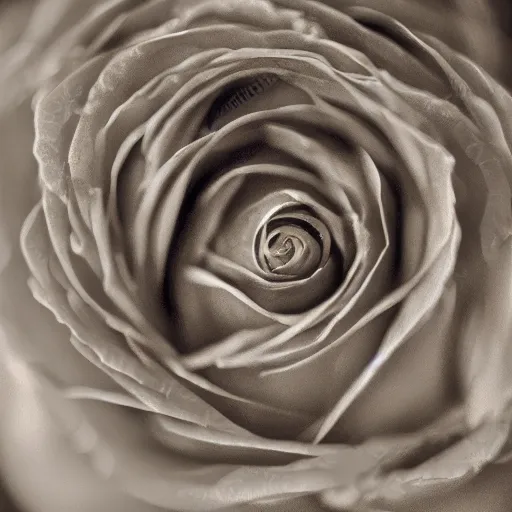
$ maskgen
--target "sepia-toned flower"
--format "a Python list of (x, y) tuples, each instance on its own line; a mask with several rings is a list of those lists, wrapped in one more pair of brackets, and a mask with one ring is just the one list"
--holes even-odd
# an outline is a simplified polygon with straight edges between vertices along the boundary
[[(402, 11), (400, 1), (379, 9), (379, 2), (288, 0), (118, 0), (78, 6), (79, 2), (45, 0), (35, 7), (32, 26), (8, 44), (1, 61), (0, 140), (3, 153), (0, 165), (0, 321), (7, 385), (18, 391), (6, 400), (2, 467), (13, 493), (27, 511), (152, 510), (192, 511), (395, 510), (458, 510), (457, 492), (487, 480), (491, 471), (507, 471), (511, 417), (512, 153), (511, 96), (499, 82), (499, 60), (490, 60), (483, 43), (476, 52), (466, 38), (467, 24), (452, 33), (440, 13), (416, 6)], [(48, 449), (24, 476), (28, 446), (43, 446), (46, 433), (68, 451)], [(69, 470), (68, 500), (53, 499), (40, 482), (57, 481)], [(72, 492), (83, 478), (86, 498), (72, 505)], [(40, 477), (44, 461), (57, 456), (47, 477)]]

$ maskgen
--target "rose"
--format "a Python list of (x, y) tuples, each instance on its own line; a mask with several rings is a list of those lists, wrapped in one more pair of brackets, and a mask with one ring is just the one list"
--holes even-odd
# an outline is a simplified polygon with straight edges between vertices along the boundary
[[(409, 507), (421, 496), (441, 495), (505, 455), (509, 428), (507, 308), (510, 209), (507, 93), (475, 66), (433, 38), (413, 34), (392, 19), (370, 10), (348, 9), (350, 17), (320, 4), (256, 4), (202, 2), (191, 8), (158, 1), (134, 7), (124, 2), (105, 4), (54, 46), (48, 61), (35, 62), (30, 75), (46, 82), (35, 102), (36, 151), (42, 187), (31, 192), (42, 201), (25, 220), (21, 237), (34, 297), (52, 312), (37, 308), (22, 282), (27, 273), (13, 245), (1, 286), (11, 302), (4, 307), (6, 340), (29, 364), (9, 363), (26, 378), (24, 395), (53, 418), (77, 449), (87, 454), (97, 471), (113, 483), (100, 503), (112, 504), (114, 488), (147, 503), (175, 510), (211, 510), (229, 506), (259, 508), (376, 506)], [(422, 369), (426, 378), (414, 389), (395, 389)], [(7, 203), (8, 212), (19, 212), (33, 201), (25, 189), (23, 205)], [(22, 188), (8, 172), (1, 172), (11, 191)], [(20, 321), (20, 304), (29, 305), (30, 317)], [(235, 150), (243, 150), (244, 159), (228, 160)], [(7, 225), (6, 241), (20, 228)], [(36, 353), (46, 344), (49, 360)], [(450, 397), (454, 379), (462, 389)], [(17, 474), (7, 451), (7, 469)], [(55, 353), (67, 363), (56, 368)], [(375, 406), (384, 398), (387, 410)]]
[[(368, 488), (372, 489), (372, 486), (382, 492), (382, 479), (377, 481), (370, 479), (363, 479), (361, 484), (358, 485), (364, 489)], [(324, 499), (332, 504), (333, 500), (339, 503), (341, 499), (340, 494), (335, 492), (333, 493), (324, 493)], [(240, 499), (244, 500), (251, 499), (247, 497), (241, 499), (236, 493), (232, 495), (224, 489), (221, 493), (222, 495), (222, 499), (231, 499), (235, 501)], [(468, 133), (464, 129), (465, 127), (461, 124), (456, 127), (461, 130), (459, 134), (461, 138), (462, 137), (468, 137)], [(253, 484), (255, 484), (258, 473), (256, 469), (253, 474), (254, 479), (251, 483), (251, 488), (249, 489), (253, 492), (257, 492), (254, 489)], [(343, 495), (346, 501), (347, 497), (354, 496), (355, 492), (354, 491), (348, 492), (345, 490)], [(79, 434), (78, 440), (83, 439), (84, 435), (84, 427), (79, 431), (80, 435)], [(96, 454), (101, 453), (106, 453), (97, 448), (92, 452)], [(279, 483), (280, 492), (282, 493), (284, 488), (282, 482)], [(66, 412), (69, 413), (69, 408), (71, 407), (68, 403), (66, 407)], [(425, 472), (425, 467), (420, 467), (420, 473)], [(103, 433), (102, 439), (106, 439), (106, 433)], [(475, 139), (469, 138), (469, 142), (474, 142)], [(489, 454), (484, 454), (484, 462), (485, 458), (489, 456)], [(189, 311), (188, 308), (185, 308), (185, 314)], [(484, 163), (484, 159), (479, 162), (476, 163)], [(391, 472), (390, 475), (396, 475), (396, 473)], [(155, 497), (151, 495), (150, 499), (155, 499)], [(107, 415), (107, 412), (102, 412), (102, 414)], [(85, 432), (87, 435), (87, 430), (85, 427)], [(76, 375), (72, 376), (77, 380), (76, 379)], [(473, 134), (469, 133), (469, 137)], [(443, 304), (444, 308), (447, 304)], [(75, 388), (75, 396), (77, 391)], [(97, 417), (95, 421), (99, 421)], [(444, 463), (446, 463), (446, 459), (444, 459)], [(318, 463), (318, 459), (314, 462)], [(85, 436), (86, 441), (88, 436)], [(458, 446), (460, 449), (460, 445), (455, 445)], [(479, 319), (479, 323), (482, 321)], [(110, 410), (109, 413), (113, 413)], [(487, 446), (488, 449), (491, 446)], [(119, 401), (119, 398), (116, 399)], [(377, 495), (379, 494), (377, 491)], [(90, 440), (90, 434), (89, 437)]]

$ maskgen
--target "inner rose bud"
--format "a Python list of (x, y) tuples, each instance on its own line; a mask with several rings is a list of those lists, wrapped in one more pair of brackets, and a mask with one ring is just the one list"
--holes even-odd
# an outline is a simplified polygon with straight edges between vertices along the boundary
[[(331, 211), (327, 200), (313, 190), (309, 184), (300, 182), (301, 171), (295, 169), (286, 177), (273, 177), (265, 172), (277, 172), (279, 164), (251, 164), (252, 172), (242, 181), (238, 180), (238, 166), (213, 178), (196, 200), (196, 204), (187, 215), (183, 237), (176, 245), (177, 260), (169, 265), (173, 271), (170, 281), (169, 300), (179, 321), (179, 330), (183, 335), (183, 346), (185, 351), (218, 342), (244, 328), (258, 329), (269, 325), (282, 315), (306, 314), (310, 309), (328, 299), (343, 282), (347, 264), (351, 261), (351, 247), (347, 244), (350, 237), (344, 224), (341, 212)], [(263, 152), (264, 159), (272, 161), (268, 152)], [(253, 157), (250, 162), (258, 161), (261, 154)], [(207, 286), (215, 281), (215, 287)]]
[(319, 268), (324, 266), (329, 256), (331, 242), (329, 232), (323, 222), (318, 219), (306, 210), (295, 211), (291, 210), (271, 217), (268, 222), (264, 224), (257, 238), (258, 246), (257, 250), (259, 266), (266, 272), (293, 279), (303, 279), (309, 277)]

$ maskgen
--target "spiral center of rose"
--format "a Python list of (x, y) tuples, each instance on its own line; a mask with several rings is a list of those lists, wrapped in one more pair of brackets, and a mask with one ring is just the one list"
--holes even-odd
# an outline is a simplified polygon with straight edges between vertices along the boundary
[(257, 251), (260, 268), (266, 273), (289, 277), (291, 279), (303, 279), (312, 275), (316, 270), (324, 265), (329, 255), (331, 242), (329, 232), (323, 222), (307, 210), (299, 210), (279, 213), (266, 222), (262, 227), (257, 240), (259, 246)]
[(266, 250), (265, 256), (269, 265), (272, 270), (275, 270), (285, 265), (291, 261), (296, 252), (296, 246), (299, 246), (298, 249), (305, 249), (299, 238), (289, 236), (282, 233), (277, 233), (269, 239)]

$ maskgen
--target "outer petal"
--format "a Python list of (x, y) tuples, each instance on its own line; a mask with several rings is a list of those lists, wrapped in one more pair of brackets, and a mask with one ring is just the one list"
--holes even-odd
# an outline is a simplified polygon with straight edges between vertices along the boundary
[[(2, 428), (0, 432), (0, 461), (2, 472), (6, 477), (6, 484), (20, 508), (20, 512), (93, 512), (99, 510), (108, 510), (112, 512), (156, 512), (161, 509), (143, 503), (121, 492), (102, 480), (83, 456), (79, 454), (56, 424), (37, 390), (37, 385), (23, 363), (14, 358), (2, 362), (2, 388), (9, 391), (2, 401)], [(5, 357), (7, 348), (1, 343), (2, 351)], [(9, 508), (2, 508), (2, 512), (12, 512)]]

